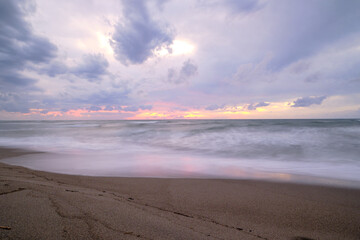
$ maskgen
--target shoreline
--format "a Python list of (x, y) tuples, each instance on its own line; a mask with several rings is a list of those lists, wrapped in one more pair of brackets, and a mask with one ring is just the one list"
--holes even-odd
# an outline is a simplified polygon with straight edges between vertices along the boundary
[[(61, 174), (38, 171), (16, 166), (0, 163), (0, 203), (2, 207), (0, 211), (0, 225), (10, 227), (10, 230), (0, 229), (0, 239), (27, 239), (31, 238), (48, 239), (213, 239), (358, 239), (360, 235), (360, 189), (292, 183), (272, 182), (257, 180), (213, 179), (141, 178), (113, 177), (93, 177)], [(30, 153), (22, 150), (0, 148), (0, 158)]]
[[(34, 159), (40, 157), (45, 160), (51, 158), (58, 158), (59, 153), (49, 152), (18, 147), (6, 147), (0, 146), (0, 162), (5, 164), (23, 167), (31, 170), (73, 176), (122, 178), (157, 179), (190, 179), (227, 180), (254, 181), (280, 183), (298, 184), (302, 185), (321, 186), (334, 187), (339, 188), (360, 189), (360, 181), (326, 176), (307, 175), (295, 173), (287, 172), (265, 171), (261, 170), (247, 169), (243, 170), (244, 176), (225, 176), (221, 175), (197, 173), (195, 172), (189, 175), (181, 172), (173, 172), (167, 175), (162, 174), (158, 175), (138, 174), (129, 174), (121, 175), (122, 173), (111, 172), (102, 174), (97, 172), (82, 172), (65, 170), (61, 169), (62, 170), (55, 169), (51, 170), (47, 168), (39, 168), (23, 163), (28, 159), (26, 155), (36, 155), (34, 156), (29, 156)], [(66, 158), (66, 155), (62, 155), (62, 158)], [(14, 160), (15, 164), (9, 163)], [(18, 157), (21, 157), (20, 163)], [(83, 159), (87, 159), (85, 155)], [(6, 161), (1, 161), (3, 158)]]

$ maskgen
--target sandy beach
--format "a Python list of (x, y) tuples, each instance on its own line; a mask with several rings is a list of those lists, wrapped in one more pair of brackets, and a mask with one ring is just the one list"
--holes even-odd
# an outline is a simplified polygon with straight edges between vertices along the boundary
[[(0, 239), (294, 239), (360, 239), (360, 189), (355, 189), (243, 180), (126, 178), (73, 176), (37, 171), (0, 163)], [(21, 150), (1, 148), (0, 153), (1, 158), (16, 156), (31, 153)]]

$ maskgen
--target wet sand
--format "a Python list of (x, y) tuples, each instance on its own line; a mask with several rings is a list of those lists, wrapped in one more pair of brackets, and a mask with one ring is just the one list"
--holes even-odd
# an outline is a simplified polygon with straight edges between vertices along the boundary
[[(0, 163), (0, 239), (294, 239), (360, 239), (360, 190), (356, 189), (244, 180), (127, 178), (74, 176), (36, 171), (20, 167)], [(0, 158), (15, 156), (30, 153), (20, 150), (0, 148)]]

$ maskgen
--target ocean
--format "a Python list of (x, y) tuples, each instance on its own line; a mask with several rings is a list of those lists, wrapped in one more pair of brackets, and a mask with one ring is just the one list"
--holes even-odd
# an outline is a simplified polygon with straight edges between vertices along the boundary
[(0, 160), (6, 163), (23, 166), (34, 169), (69, 174), (97, 176), (146, 177), (224, 178), (237, 179), (268, 179), (273, 180), (336, 183), (355, 185), (360, 187), (360, 119), (323, 119), (321, 120), (167, 120), (129, 121), (125, 120), (113, 121), (98, 120), (90, 121), (0, 121), (0, 146), (16, 147), (45, 152), (47, 154), (36, 154)]

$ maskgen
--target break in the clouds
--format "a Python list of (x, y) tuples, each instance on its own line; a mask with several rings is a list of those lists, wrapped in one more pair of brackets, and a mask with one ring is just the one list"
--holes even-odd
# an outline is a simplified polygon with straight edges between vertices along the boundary
[(114, 0), (104, 1), (96, 0), (85, 2), (81, 0), (67, 1), (29, 0), (1, 0), (0, 5), (0, 119), (81, 119), (85, 118), (138, 119), (165, 118), (296, 118), (359, 117), (360, 99), (360, 26), (360, 2), (355, 0), (277, 1), (253, 0), (238, 1), (232, 0), (170, 0)]

